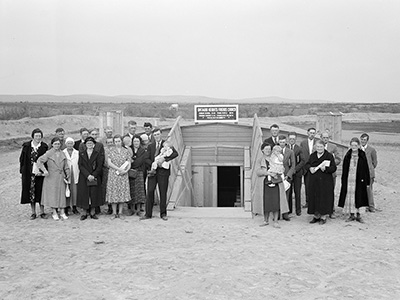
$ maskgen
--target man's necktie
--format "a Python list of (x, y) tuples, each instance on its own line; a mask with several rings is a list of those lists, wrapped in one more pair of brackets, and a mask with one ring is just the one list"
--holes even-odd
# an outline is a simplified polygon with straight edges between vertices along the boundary
[(155, 151), (155, 156), (159, 155), (160, 151), (160, 142), (157, 142), (156, 153)]

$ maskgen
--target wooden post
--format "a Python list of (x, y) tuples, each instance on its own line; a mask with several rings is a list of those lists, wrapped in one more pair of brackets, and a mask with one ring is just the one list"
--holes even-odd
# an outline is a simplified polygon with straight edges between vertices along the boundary
[(99, 133), (102, 138), (104, 135), (104, 130), (107, 126), (111, 126), (113, 129), (113, 135), (118, 134), (123, 135), (124, 131), (123, 116), (123, 111), (119, 110), (118, 111), (100, 112), (99, 121), (100, 125), (99, 126)]
[(327, 113), (318, 113), (317, 116), (317, 120), (316, 125), (317, 133), (321, 134), (326, 131), (327, 132), (328, 132), (332, 141), (340, 143), (342, 142), (342, 114), (340, 113), (334, 113), (331, 112)]

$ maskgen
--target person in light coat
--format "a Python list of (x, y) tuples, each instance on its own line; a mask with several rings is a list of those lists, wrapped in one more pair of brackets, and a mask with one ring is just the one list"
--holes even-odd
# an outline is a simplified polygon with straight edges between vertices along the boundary
[(63, 151), (67, 159), (68, 166), (70, 170), (70, 181), (68, 187), (70, 191), (70, 195), (67, 199), (67, 206), (66, 213), (68, 216), (68, 207), (72, 207), (72, 213), (79, 214), (79, 212), (76, 207), (77, 203), (77, 187), (79, 179), (79, 173), (80, 173), (78, 164), (79, 156), (79, 151), (74, 148), (74, 140), (69, 136), (65, 141), (66, 148)]

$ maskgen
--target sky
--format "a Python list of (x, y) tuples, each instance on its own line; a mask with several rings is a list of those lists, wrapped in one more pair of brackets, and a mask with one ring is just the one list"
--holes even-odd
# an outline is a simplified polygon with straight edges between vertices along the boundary
[(77, 94), (122, 95), (194, 95), (230, 99), (237, 99), (274, 96), (293, 99), (362, 102), (400, 102), (400, 0), (375, 1), (365, 0), (298, 0), (294, 1), (276, 0), (166, 0), (162, 1), (146, 0), (46, 0), (0, 0), (0, 94), (45, 94), (64, 95)]

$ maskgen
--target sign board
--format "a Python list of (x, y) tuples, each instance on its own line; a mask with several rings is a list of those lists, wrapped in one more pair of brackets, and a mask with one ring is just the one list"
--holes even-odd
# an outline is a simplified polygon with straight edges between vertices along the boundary
[(239, 114), (238, 105), (195, 105), (194, 110), (195, 122), (238, 122)]

